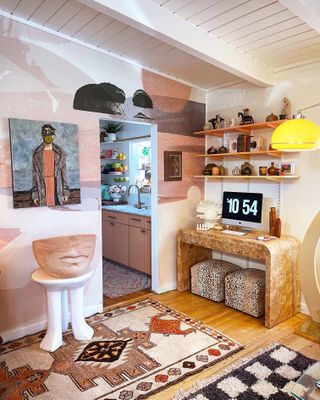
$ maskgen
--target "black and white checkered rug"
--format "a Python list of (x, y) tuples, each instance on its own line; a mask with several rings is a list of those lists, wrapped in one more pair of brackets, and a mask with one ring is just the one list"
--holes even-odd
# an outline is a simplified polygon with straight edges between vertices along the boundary
[[(177, 395), (175, 399), (194, 400), (290, 400), (294, 398), (290, 393), (295, 383), (306, 369), (312, 365), (315, 361), (282, 345), (277, 344), (255, 357), (247, 360), (241, 364), (234, 367), (222, 376), (215, 377), (199, 384), (193, 389), (187, 393)], [(301, 393), (305, 389), (301, 387)]]

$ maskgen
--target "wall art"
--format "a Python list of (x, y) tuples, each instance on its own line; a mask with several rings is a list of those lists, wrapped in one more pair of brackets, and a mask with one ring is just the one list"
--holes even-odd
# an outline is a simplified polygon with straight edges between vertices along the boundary
[(180, 151), (164, 151), (164, 181), (178, 181), (182, 180), (182, 152)]
[(14, 208), (49, 206), (50, 207), (80, 203), (79, 149), (78, 138), (78, 126), (73, 124), (19, 119), (9, 118), (13, 190), (13, 204)]

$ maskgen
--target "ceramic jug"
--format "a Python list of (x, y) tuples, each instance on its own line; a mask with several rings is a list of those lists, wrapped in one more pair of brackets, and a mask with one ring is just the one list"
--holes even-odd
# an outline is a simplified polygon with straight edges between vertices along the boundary
[(214, 154), (218, 153), (218, 150), (213, 146), (212, 146), (207, 150), (207, 154)]
[(268, 169), (268, 175), (269, 175), (273, 176), (277, 174), (277, 171), (275, 165), (274, 167), (274, 162), (271, 162), (271, 165)]
[(241, 165), (241, 175), (252, 175), (253, 166), (248, 162), (243, 162), (245, 163)]
[(228, 148), (222, 145), (220, 148), (219, 146), (218, 153), (228, 153)]

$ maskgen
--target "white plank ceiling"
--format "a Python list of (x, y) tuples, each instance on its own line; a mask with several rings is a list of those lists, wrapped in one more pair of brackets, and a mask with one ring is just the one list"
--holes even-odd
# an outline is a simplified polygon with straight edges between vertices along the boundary
[[(0, 0), (0, 10), (30, 22), (77, 39), (106, 51), (136, 62), (144, 66), (206, 89), (230, 84), (240, 79), (236, 76), (183, 51), (89, 7), (85, 3), (74, 0)], [(311, 62), (320, 58), (320, 35), (276, 0), (144, 0), (152, 1), (162, 8), (211, 35), (213, 39), (218, 38), (235, 48), (271, 67), (275, 70), (302, 63)]]

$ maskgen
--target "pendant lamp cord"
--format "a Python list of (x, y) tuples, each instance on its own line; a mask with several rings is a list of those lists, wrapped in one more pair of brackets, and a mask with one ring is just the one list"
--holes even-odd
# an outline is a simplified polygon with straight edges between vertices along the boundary
[(309, 109), (312, 108), (319, 106), (320, 106), (320, 103), (317, 103), (315, 104), (302, 109), (297, 110), (297, 114), (303, 113), (301, 112)]

